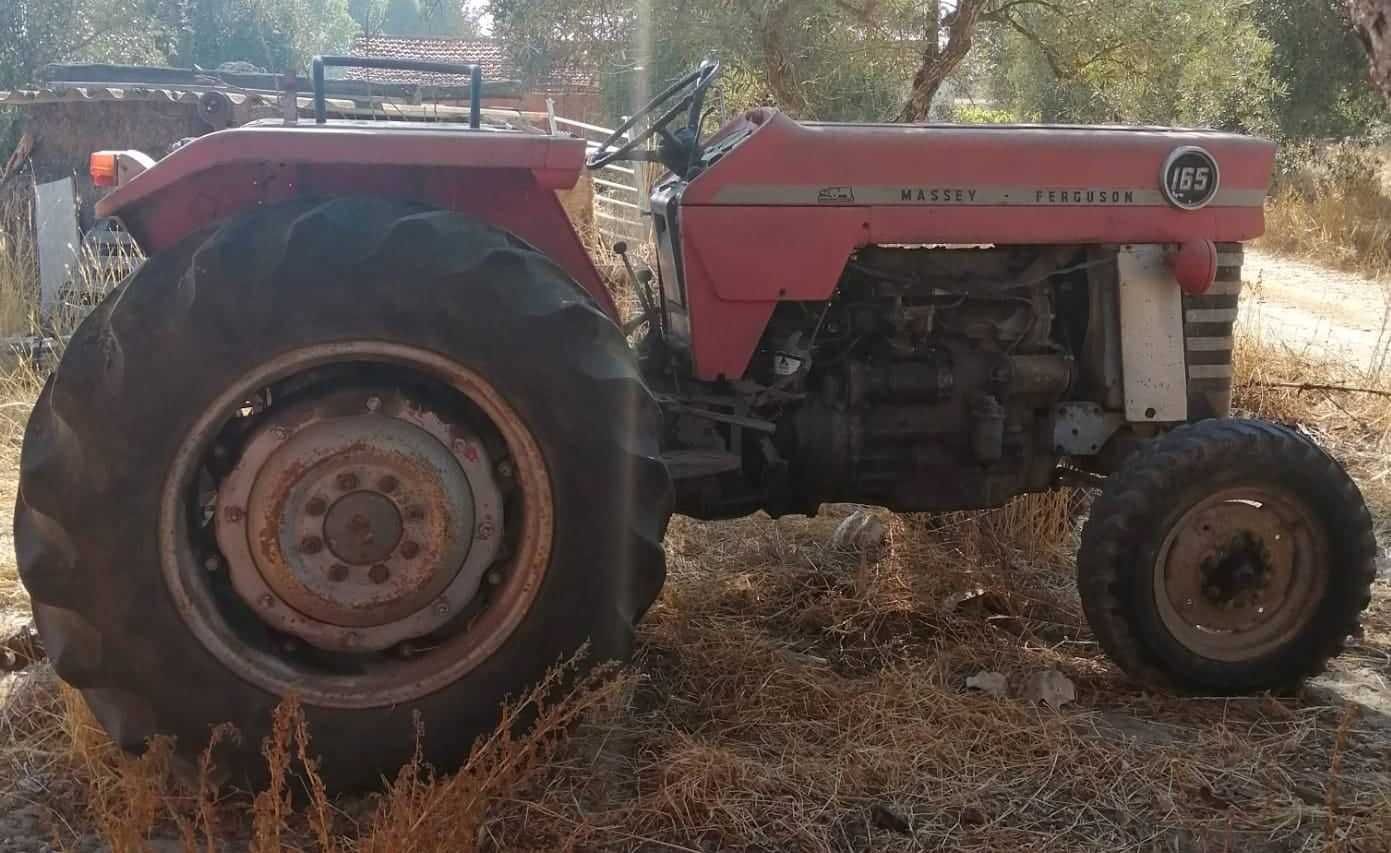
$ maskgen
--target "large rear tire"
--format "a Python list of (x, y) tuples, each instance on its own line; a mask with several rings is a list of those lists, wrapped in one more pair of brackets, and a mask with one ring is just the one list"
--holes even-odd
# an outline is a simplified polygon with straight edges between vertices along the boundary
[(1251, 420), (1219, 419), (1183, 426), (1144, 446), (1108, 479), (1084, 530), (1078, 563), (1080, 593), (1087, 620), (1105, 652), (1131, 676), (1147, 684), (1222, 693), (1289, 688), (1318, 673), (1340, 652), (1369, 602), (1376, 550), (1370, 515), (1358, 489), (1340, 465), (1307, 438), (1284, 426)]
[[(500, 705), (589, 642), (588, 662), (626, 657), (635, 625), (665, 579), (661, 541), (672, 504), (671, 485), (657, 448), (658, 411), (619, 329), (562, 270), (510, 235), (464, 217), (378, 199), (287, 204), (250, 214), (152, 259), (83, 323), (35, 408), (25, 436), (15, 531), (21, 574), (32, 598), (37, 625), (60, 676), (79, 689), (95, 714), (121, 746), (138, 750), (152, 734), (173, 734), (184, 754), (200, 750), (214, 724), (231, 721), (242, 734), (240, 749), (221, 758), (237, 777), (253, 781), (262, 774), (258, 750), (273, 708), (290, 688), (300, 693), (325, 777), (336, 789), (372, 783), (410, 758), (419, 713), (427, 758), (438, 767), (456, 764), (475, 737), (495, 727)], [(274, 578), (225, 520), (251, 525), (251, 510), (230, 505), (230, 492), (251, 489), (262, 462), (239, 457), (274, 454), (276, 442), (307, 444), (322, 476), (305, 487), (300, 465), (263, 463), (288, 483), (267, 536), (293, 524), (323, 524), (327, 539), (306, 535), (298, 554), (276, 556)], [(344, 523), (330, 530), (322, 495), (294, 515), (290, 487), (323, 488)], [(358, 521), (363, 551), (313, 577), (319, 555), (335, 554)], [(399, 496), (417, 486), (416, 494), (455, 497), (429, 506), (444, 523)], [(380, 427), (399, 454), (361, 449)], [(373, 544), (379, 518), (393, 530), (390, 555)], [(498, 535), (481, 565), (462, 559)], [(313, 598), (352, 587), (347, 604)], [(486, 513), (490, 499), (503, 519), (496, 534)], [(417, 558), (450, 554), (447, 571)], [(423, 546), (400, 532), (415, 519)], [(270, 583), (259, 599), (246, 589)]]

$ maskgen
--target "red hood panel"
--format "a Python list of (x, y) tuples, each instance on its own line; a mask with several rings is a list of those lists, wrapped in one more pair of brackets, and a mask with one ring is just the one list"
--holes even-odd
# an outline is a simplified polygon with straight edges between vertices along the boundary
[[(800, 124), (776, 111), (760, 109), (735, 122), (720, 135), (750, 134), (691, 184), (683, 196), (683, 206), (853, 207), (865, 210), (869, 242), (981, 242), (1008, 243), (1166, 241), (1197, 239), (1236, 241), (1258, 237), (1263, 227), (1262, 209), (1276, 148), (1268, 141), (1219, 132), (1116, 127)], [(1162, 193), (1162, 172), (1169, 155), (1183, 146), (1200, 146), (1216, 159), (1220, 170), (1220, 189), (1207, 207), (1191, 212), (1171, 206)]]

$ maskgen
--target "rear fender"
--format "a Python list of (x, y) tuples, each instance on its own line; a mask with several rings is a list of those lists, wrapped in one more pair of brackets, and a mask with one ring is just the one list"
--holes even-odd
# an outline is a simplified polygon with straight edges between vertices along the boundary
[(574, 139), (514, 133), (375, 129), (266, 127), (226, 131), (205, 136), (181, 148), (98, 203), (98, 215), (118, 217), (147, 254), (160, 253), (196, 231), (257, 207), (302, 198), (369, 195), (413, 201), (467, 214), (512, 233), (537, 248), (574, 278), (616, 321), (617, 309), (553, 190), (574, 186), (583, 163), (584, 143)]

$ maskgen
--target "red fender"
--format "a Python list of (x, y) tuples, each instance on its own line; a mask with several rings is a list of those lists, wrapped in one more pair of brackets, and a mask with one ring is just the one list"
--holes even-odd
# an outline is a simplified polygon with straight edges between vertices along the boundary
[(163, 251), (199, 229), (257, 207), (298, 198), (367, 195), (418, 201), (443, 209), (465, 213), (510, 232), (534, 246), (569, 273), (616, 320), (617, 309), (553, 190), (573, 187), (583, 167), (585, 147), (582, 139), (516, 132), (451, 130), (379, 124), (372, 126), (253, 126), (209, 134), (179, 149), (98, 203), (97, 215), (119, 217), (147, 255)]

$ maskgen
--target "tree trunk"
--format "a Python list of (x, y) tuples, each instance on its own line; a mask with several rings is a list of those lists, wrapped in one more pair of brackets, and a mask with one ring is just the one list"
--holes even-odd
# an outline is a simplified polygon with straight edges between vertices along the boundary
[(759, 8), (746, 0), (742, 5), (754, 28), (762, 59), (764, 79), (779, 108), (795, 116), (803, 116), (807, 107), (806, 97), (797, 78), (796, 70), (784, 47), (783, 33), (790, 20), (803, 4), (802, 0), (785, 0)]
[(1370, 59), (1372, 80), (1384, 95), (1391, 100), (1391, 0), (1348, 0), (1348, 10)]
[(971, 49), (978, 20), (988, 0), (958, 0), (955, 12), (951, 14), (946, 46), (940, 46), (940, 0), (932, 0), (928, 5), (928, 17), (923, 50), (909, 97), (898, 115), (898, 120), (904, 122), (924, 121), (928, 118), (932, 103), (944, 80), (964, 59)]

